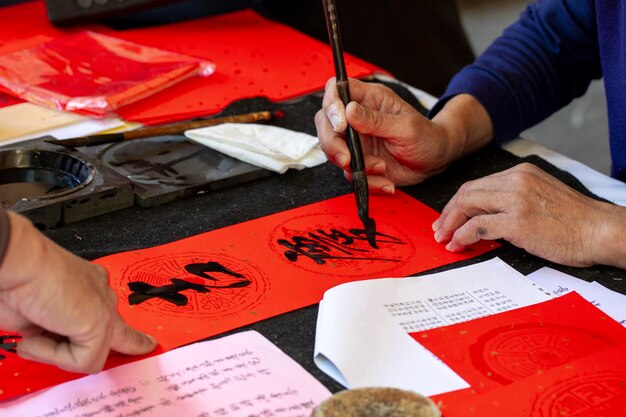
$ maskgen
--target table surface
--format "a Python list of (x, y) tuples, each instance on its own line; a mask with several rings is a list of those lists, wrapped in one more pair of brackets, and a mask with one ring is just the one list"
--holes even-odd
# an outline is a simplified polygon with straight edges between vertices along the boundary
[[(327, 163), (316, 168), (299, 171), (291, 170), (282, 175), (274, 175), (236, 186), (196, 196), (172, 203), (148, 209), (133, 207), (73, 224), (46, 230), (48, 237), (73, 252), (89, 260), (119, 252), (158, 245), (352, 192), (351, 187), (338, 168)], [(440, 212), (449, 199), (464, 182), (506, 169), (523, 161), (532, 162), (564, 182), (584, 193), (590, 194), (574, 177), (536, 156), (520, 158), (495, 146), (489, 146), (455, 163), (445, 172), (419, 185), (401, 188), (408, 194)], [(313, 363), (313, 354), (317, 308), (316, 304), (231, 331), (257, 330), (298, 362), (333, 392), (344, 388), (320, 371)], [(503, 241), (500, 248), (476, 258), (421, 273), (429, 273), (458, 267), (485, 260), (497, 256), (525, 275), (543, 266), (549, 266), (588, 281), (596, 281), (615, 291), (626, 294), (626, 270), (602, 266), (581, 269), (565, 267), (545, 261)], [(318, 94), (306, 97), (280, 124), (284, 127), (315, 134), (313, 115), (322, 102)], [(266, 104), (261, 100), (245, 100), (230, 107), (227, 112), (241, 112), (259, 110)]]

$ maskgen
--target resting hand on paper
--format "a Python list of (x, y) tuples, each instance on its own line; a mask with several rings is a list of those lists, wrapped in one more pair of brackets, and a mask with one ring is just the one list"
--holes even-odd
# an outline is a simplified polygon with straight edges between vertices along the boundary
[(94, 373), (102, 369), (110, 349), (132, 355), (148, 353), (156, 347), (156, 340), (129, 327), (116, 311), (117, 296), (108, 285), (107, 271), (102, 267), (88, 262), (74, 255), (57, 245), (42, 234), (25, 218), (9, 211), (10, 236), (6, 253), (0, 268), (0, 329), (19, 332), (23, 336), (17, 347), (18, 355), (27, 359), (55, 365), (67, 371)]
[(396, 186), (415, 184), (442, 171), (453, 161), (487, 143), (491, 137), (491, 124), (488, 115), (475, 99), (467, 95), (461, 95), (450, 100), (432, 121), (424, 117), (390, 89), (380, 84), (363, 82), (353, 79), (348, 80), (352, 102), (344, 108), (336, 90), (335, 78), (327, 82), (322, 109), (316, 114), (315, 121), (321, 148), (331, 162), (343, 169), (349, 178), (350, 153), (342, 135), (348, 123), (360, 134), (370, 189), (393, 193)]
[(626, 267), (626, 245), (623, 237), (626, 230), (626, 208), (592, 199), (572, 189), (532, 164), (523, 163), (505, 171), (465, 183), (446, 205), (440, 217), (433, 225), (436, 241), (447, 243), (447, 249), (457, 252), (482, 239), (490, 240), (502, 238), (532, 254), (560, 264), (581, 267), (597, 264), (603, 264)]

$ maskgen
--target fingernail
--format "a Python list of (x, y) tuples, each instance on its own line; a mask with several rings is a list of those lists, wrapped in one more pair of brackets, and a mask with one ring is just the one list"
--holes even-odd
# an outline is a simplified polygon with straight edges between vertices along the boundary
[[(384, 173), (385, 169), (385, 163), (383, 162), (378, 162), (372, 167), (372, 171), (373, 173), (377, 173), (379, 174)], [(388, 185), (387, 187), (389, 187)]]
[(337, 108), (337, 105), (334, 103), (328, 107), (327, 114), (327, 116), (332, 126), (334, 131), (338, 131), (337, 130), (341, 121), (341, 117)]
[(17, 344), (16, 351), (18, 355), (19, 356), (24, 359), (33, 359), (33, 356), (29, 353), (28, 349), (23, 346), (23, 344)]
[(347, 166), (348, 162), (347, 156), (343, 153), (340, 153), (335, 156), (335, 159), (337, 163), (340, 167), (344, 167)]
[(452, 246), (452, 242), (451, 242), (447, 244), (445, 248), (447, 248), (445, 249), (451, 252), (455, 252), (455, 250), (453, 250)]
[(394, 187), (390, 185), (386, 185), (382, 187), (382, 191), (388, 194), (393, 195), (395, 192), (395, 187)]
[(350, 110), (352, 111), (351, 116), (358, 118), (362, 118), (364, 114), (364, 109), (359, 103), (353, 102), (355, 103), (351, 105), (354, 107)]
[(442, 234), (441, 230), (436, 230), (434, 234), (434, 238), (437, 243), (441, 243), (442, 241)]
[(432, 229), (435, 233), (441, 227), (440, 224), (440, 219), (437, 219), (432, 225)]
[(154, 336), (147, 334), (144, 333), (144, 334), (150, 341), (154, 346), (158, 345), (158, 342)]

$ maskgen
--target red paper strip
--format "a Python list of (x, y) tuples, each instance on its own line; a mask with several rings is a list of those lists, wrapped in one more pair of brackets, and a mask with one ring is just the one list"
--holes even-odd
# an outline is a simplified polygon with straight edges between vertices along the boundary
[(452, 407), (444, 407), (442, 410), (444, 417), (579, 417), (624, 417), (626, 413), (626, 345), (622, 344), (601, 350), (543, 373), (488, 392), (469, 399)]
[(23, 100), (13, 97), (7, 94), (5, 94), (0, 91), (0, 108), (6, 107), (21, 103), (23, 102)]
[(101, 25), (93, 24), (60, 29), (54, 26), (49, 21), (43, 0), (34, 0), (0, 8), (0, 18), (2, 22), (0, 26), (0, 54), (8, 53), (23, 49), (32, 47), (40, 43), (65, 35), (86, 30), (91, 30), (101, 32), (111, 31), (111, 29)]
[[(372, 195), (369, 214), (377, 221), (377, 250), (369, 246), (357, 213), (353, 194), (343, 196), (210, 232), (157, 247), (112, 255), (95, 261), (109, 270), (111, 286), (119, 293), (119, 312), (133, 326), (156, 337), (162, 349), (166, 350), (319, 302), (327, 289), (345, 282), (380, 277), (401, 277), (479, 255), (497, 246), (494, 242), (483, 241), (465, 253), (451, 253), (433, 239), (431, 225), (439, 214), (401, 191), (394, 196)], [(11, 354), (5, 361), (0, 361), (2, 373), (9, 376), (0, 381), (1, 398), (8, 398), (59, 382), (58, 370), (33, 364), (27, 368)], [(68, 379), (76, 378), (76, 374), (65, 374)]]
[(185, 79), (200, 74), (210, 75), (214, 69), (212, 63), (185, 55), (143, 45), (90, 31), (84, 31), (79, 33), (60, 37), (31, 47), (5, 54), (0, 54), (0, 84), (16, 96), (36, 104), (55, 109), (75, 112), (93, 116), (107, 116), (120, 107), (144, 98)]
[(413, 338), (441, 359), (471, 385), (469, 389), (433, 397), (447, 409), (456, 409), (471, 399), (496, 388), (514, 383), (615, 345), (626, 343), (626, 329), (575, 292), (549, 301), (466, 322), (410, 334)]
[[(84, 26), (70, 29), (59, 29), (51, 25), (47, 18), (43, 1), (38, 0), (0, 9), (0, 54), (33, 46), (38, 43), (81, 30), (87, 29), (139, 43), (210, 60), (216, 64), (216, 73), (207, 78), (192, 78), (138, 102), (126, 106), (119, 110), (120, 116), (127, 120), (148, 124), (160, 124), (214, 114), (240, 99), (261, 96), (277, 101), (289, 99), (323, 89), (326, 80), (334, 75), (331, 51), (329, 46), (289, 27), (264, 18), (249, 10), (148, 28), (118, 31), (99, 25)], [(346, 66), (350, 77), (363, 77), (382, 70), (362, 60), (346, 54)]]
[[(120, 114), (128, 120), (152, 124), (216, 113), (238, 99), (262, 96), (274, 101), (281, 101), (323, 89), (326, 82), (334, 73), (331, 50), (329, 46), (286, 26), (264, 18), (251, 10), (239, 12), (145, 29), (132, 30), (119, 33), (120, 37), (146, 45), (157, 45), (162, 48), (211, 60), (216, 63), (216, 73), (207, 79), (193, 79), (164, 91), (156, 100), (145, 100), (121, 109)], [(353, 77), (362, 77), (371, 74), (379, 68), (347, 54), (346, 63), (348, 74)]]

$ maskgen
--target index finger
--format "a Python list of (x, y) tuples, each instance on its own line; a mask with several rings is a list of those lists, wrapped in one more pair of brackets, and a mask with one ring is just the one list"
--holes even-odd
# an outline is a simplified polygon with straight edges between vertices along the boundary
[(333, 129), (326, 115), (323, 110), (319, 110), (315, 116), (315, 122), (320, 148), (325, 154), (330, 162), (345, 170), (350, 162), (350, 154), (346, 143), (342, 136)]

